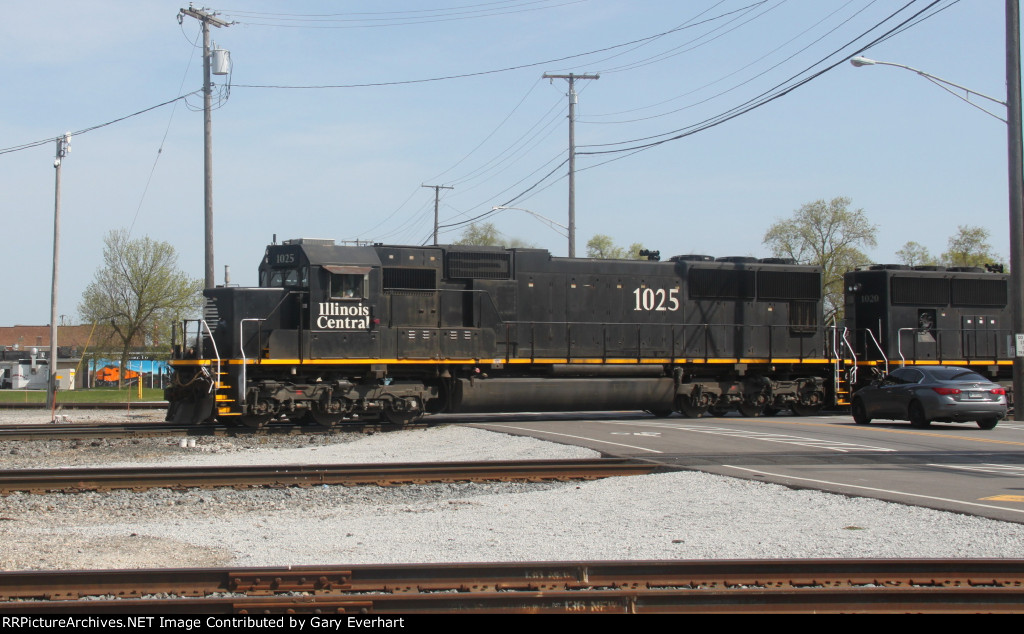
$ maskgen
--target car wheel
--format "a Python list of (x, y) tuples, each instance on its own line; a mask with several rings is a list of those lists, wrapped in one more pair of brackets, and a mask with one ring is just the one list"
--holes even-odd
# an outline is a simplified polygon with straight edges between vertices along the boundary
[(999, 419), (995, 417), (992, 417), (984, 419), (978, 420), (976, 422), (979, 428), (985, 430), (989, 430), (994, 428), (999, 423)]
[(925, 415), (922, 405), (919, 402), (915, 401), (909, 405), (908, 416), (909, 420), (912, 426), (916, 428), (929, 428), (930, 422)]
[(871, 418), (868, 417), (866, 411), (863, 401), (858, 399), (853, 402), (852, 409), (852, 415), (855, 423), (859, 425), (865, 425), (871, 423)]

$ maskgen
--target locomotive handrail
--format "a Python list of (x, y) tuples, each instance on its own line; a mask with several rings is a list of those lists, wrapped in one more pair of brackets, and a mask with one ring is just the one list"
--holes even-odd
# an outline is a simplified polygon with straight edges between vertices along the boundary
[(855, 351), (848, 339), (849, 329), (844, 327), (841, 339), (843, 343), (847, 348), (849, 350), (853, 360), (853, 364), (850, 379), (851, 383), (855, 384), (856, 382), (858, 371), (857, 356)]
[(841, 364), (843, 360), (841, 352), (843, 346), (848, 351), (852, 361), (849, 380), (851, 384), (856, 382), (858, 370), (858, 358), (855, 350), (848, 340), (849, 328), (844, 326), (840, 335), (838, 326), (834, 324), (831, 328), (833, 340), (832, 347), (836, 379), (837, 383)]
[(869, 328), (865, 328), (866, 331), (870, 336), (875, 345), (882, 357), (884, 362), (885, 373), (888, 374), (888, 359), (884, 351), (873, 333)]
[[(238, 389), (238, 403), (244, 407), (247, 381), (247, 360), (244, 343), (244, 322), (261, 322), (266, 321), (266, 318), (242, 318), (239, 324), (239, 348), (242, 359), (242, 363), (240, 373), (240, 379)], [(259, 350), (259, 337), (257, 342)]]
[(216, 365), (217, 371), (213, 382), (211, 382), (208, 393), (213, 392), (215, 386), (219, 386), (221, 371), (221, 359), (217, 345), (212, 333), (205, 319), (201, 319), (200, 322), (210, 339), (211, 344), (213, 347), (216, 360)]

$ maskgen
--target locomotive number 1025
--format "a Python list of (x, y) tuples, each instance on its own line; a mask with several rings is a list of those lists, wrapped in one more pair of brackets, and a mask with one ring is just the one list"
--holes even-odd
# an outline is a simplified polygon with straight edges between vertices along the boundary
[(635, 298), (635, 311), (677, 311), (680, 307), (680, 303), (677, 296), (680, 289), (676, 288), (670, 289), (638, 288), (633, 291)]

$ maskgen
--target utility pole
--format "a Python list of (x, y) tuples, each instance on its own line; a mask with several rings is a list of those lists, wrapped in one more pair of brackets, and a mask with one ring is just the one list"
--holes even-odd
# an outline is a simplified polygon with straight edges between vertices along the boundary
[(213, 228), (213, 203), (212, 199), (213, 187), (212, 164), (212, 127), (211, 108), (212, 94), (211, 71), (211, 59), (209, 26), (226, 27), (232, 24), (219, 19), (204, 9), (196, 9), (190, 4), (189, 9), (180, 9), (178, 17), (179, 24), (186, 15), (200, 21), (203, 32), (204, 81), (203, 85), (204, 101), (204, 197), (205, 209), (204, 213), (205, 239), (205, 288), (215, 287)]
[(70, 150), (71, 133), (69, 132), (56, 139), (56, 156), (54, 161), (55, 175), (55, 201), (54, 224), (53, 255), (50, 322), (50, 352), (48, 364), (47, 405), (51, 412), (51, 422), (55, 422), (56, 388), (56, 378), (58, 357), (57, 314), (58, 281), (59, 275), (60, 221), (61, 195), (62, 160)]
[(434, 221), (433, 238), (433, 245), (437, 247), (438, 243), (439, 208), (439, 193), (440, 189), (447, 189), (452, 190), (455, 188), (450, 186), (430, 185), (421, 185), (421, 187), (435, 189)]
[(555, 79), (567, 79), (569, 86), (569, 185), (568, 236), (568, 257), (575, 257), (575, 137), (574, 133), (575, 107), (577, 100), (574, 84), (575, 79), (596, 80), (600, 78), (598, 74), (588, 75), (575, 75), (571, 73), (567, 75), (557, 75), (545, 73), (542, 78)]
[(1020, 339), (1024, 334), (1024, 255), (1024, 174), (1022, 154), (1021, 73), (1019, 10), (1019, 0), (1005, 0), (1007, 106), (1010, 254), (1011, 287), (1010, 291), (1013, 344), (1013, 380), (1014, 420), (1019, 421), (1024, 420), (1024, 351)]

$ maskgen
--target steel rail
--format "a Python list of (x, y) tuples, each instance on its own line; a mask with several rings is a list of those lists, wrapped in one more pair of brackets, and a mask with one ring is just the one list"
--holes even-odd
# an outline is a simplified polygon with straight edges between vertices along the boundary
[(59, 423), (48, 423), (42, 424), (23, 424), (0, 425), (0, 440), (23, 440), (85, 438), (124, 438), (162, 436), (177, 434), (192, 435), (212, 435), (221, 428), (207, 425), (201, 426), (187, 426), (164, 423), (101, 423), (91, 424)]
[[(167, 401), (140, 401), (127, 403), (123, 401), (117, 402), (72, 402), (58, 402), (57, 407), (62, 410), (69, 410), (80, 409), (87, 410), (100, 409), (121, 410), (144, 409), (167, 409), (168, 405)], [(48, 409), (45, 403), (34, 403), (5, 401), (0, 403), (0, 410), (7, 409), (39, 409), (44, 410)]]
[(922, 612), (945, 613), (983, 612), (1024, 613), (1024, 560), (725, 560), (719, 561), (554, 562), (463, 564), (367, 565), (344, 567), (304, 566), (282, 568), (0, 572), (0, 612), (6, 614), (78, 612), (161, 613), (184, 611), (195, 614), (249, 613), (397, 613), (513, 612), (585, 613), (858, 612), (881, 613)]
[[(192, 424), (186, 425), (162, 422), (148, 422), (102, 423), (33, 423), (0, 424), (0, 440), (26, 440), (68, 438), (125, 438), (163, 436), (179, 434), (190, 436), (241, 436), (245, 437), (308, 434), (323, 434), (389, 430), (388, 426), (383, 426), (376, 422), (369, 422), (329, 428), (321, 426), (298, 423), (282, 423), (257, 429), (219, 424)], [(416, 425), (410, 429), (419, 429)]]
[(61, 491), (103, 491), (121, 489), (139, 491), (155, 488), (263, 487), (337, 485), (385, 485), (420, 484), (433, 482), (585, 480), (616, 476), (649, 474), (667, 469), (657, 464), (628, 459), (607, 458), (603, 459), (426, 463), (389, 463), (322, 465), (248, 465), (185, 467), (154, 467), (0, 470), (0, 495), (15, 492), (43, 493)]

